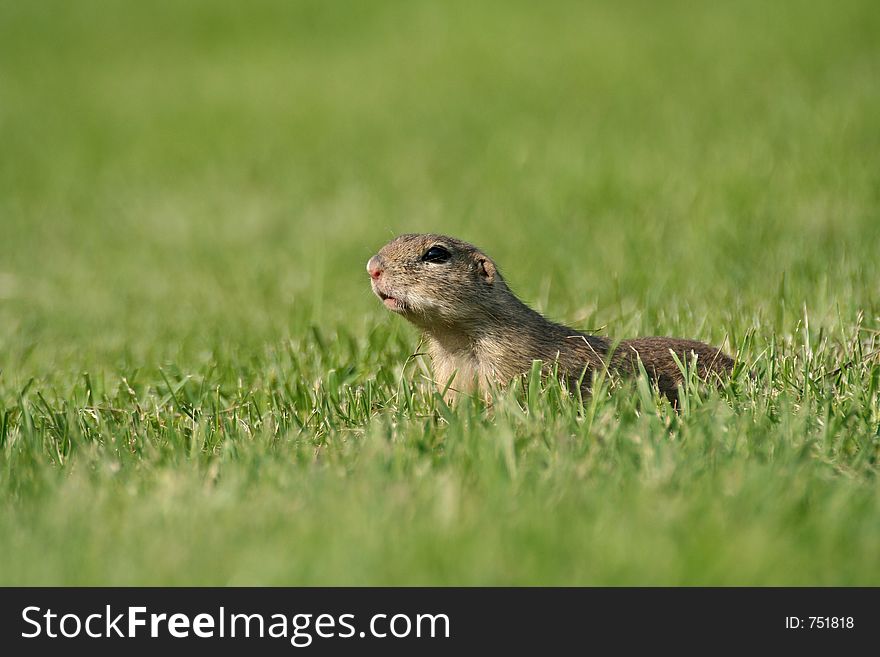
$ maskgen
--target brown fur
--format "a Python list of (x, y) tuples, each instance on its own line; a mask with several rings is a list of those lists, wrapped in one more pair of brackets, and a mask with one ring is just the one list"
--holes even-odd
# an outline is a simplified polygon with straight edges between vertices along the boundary
[[(494, 262), (475, 246), (450, 237), (433, 234), (410, 234), (400, 236), (386, 245), (368, 262), (373, 290), (387, 306), (423, 330), (433, 364), (435, 381), (442, 389), (454, 377), (451, 389), (470, 392), (485, 388), (489, 383), (505, 384), (517, 376), (529, 371), (533, 360), (542, 360), (548, 369), (554, 366), (572, 382), (583, 381), (585, 388), (591, 383), (591, 370), (608, 366), (612, 372), (637, 374), (639, 358), (650, 377), (673, 403), (677, 403), (677, 388), (683, 377), (670, 352), (675, 353), (682, 362), (690, 365), (694, 353), (697, 357), (697, 372), (701, 378), (729, 374), (734, 361), (719, 349), (697, 341), (663, 337), (645, 337), (620, 342), (609, 359), (612, 340), (590, 335), (550, 321), (521, 302), (508, 287)], [(448, 261), (440, 263), (424, 262), (422, 256), (433, 246), (443, 247), (452, 255)]]

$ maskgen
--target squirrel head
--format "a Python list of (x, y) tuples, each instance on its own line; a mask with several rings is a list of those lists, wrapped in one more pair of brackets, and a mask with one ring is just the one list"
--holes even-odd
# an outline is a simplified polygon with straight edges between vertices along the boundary
[(381, 248), (366, 264), (373, 291), (388, 309), (399, 314), (422, 328), (456, 327), (481, 319), (497, 305), (499, 297), (509, 293), (495, 263), (484, 253), (472, 244), (447, 236), (435, 234), (406, 234), (398, 237)]

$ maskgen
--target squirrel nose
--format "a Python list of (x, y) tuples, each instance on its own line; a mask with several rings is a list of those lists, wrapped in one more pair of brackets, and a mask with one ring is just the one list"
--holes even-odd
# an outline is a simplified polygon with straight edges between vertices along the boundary
[(384, 270), (381, 266), (381, 262), (377, 256), (372, 256), (369, 260), (367, 264), (367, 270), (372, 279), (378, 279)]

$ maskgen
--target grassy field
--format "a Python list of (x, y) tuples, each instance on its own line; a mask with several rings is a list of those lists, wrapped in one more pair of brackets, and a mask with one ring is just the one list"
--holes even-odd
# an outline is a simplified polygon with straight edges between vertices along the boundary
[[(880, 14), (877, 2), (379, 2), (0, 2), (0, 584), (540, 585), (880, 585)], [(514, 291), (550, 317), (608, 336), (678, 335), (726, 345), (757, 377), (739, 376), (723, 390), (689, 389), (679, 415), (644, 385), (626, 385), (582, 401), (530, 380), (501, 395), (491, 411), (469, 402), (448, 409), (425, 379), (417, 332), (372, 297), (363, 264), (392, 235), (435, 230), (477, 243), (498, 260)]]

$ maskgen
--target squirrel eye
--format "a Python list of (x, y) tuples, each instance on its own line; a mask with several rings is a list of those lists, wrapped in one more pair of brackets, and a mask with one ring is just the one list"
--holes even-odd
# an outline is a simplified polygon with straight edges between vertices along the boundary
[(448, 261), (451, 257), (451, 253), (446, 249), (440, 246), (433, 246), (425, 252), (421, 258), (423, 262), (438, 263), (443, 263)]

